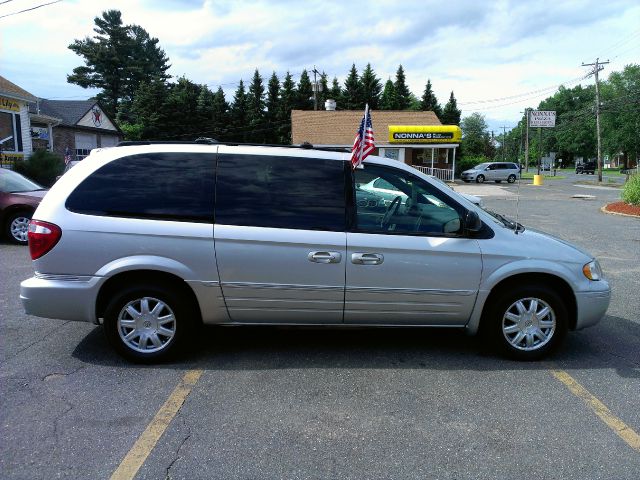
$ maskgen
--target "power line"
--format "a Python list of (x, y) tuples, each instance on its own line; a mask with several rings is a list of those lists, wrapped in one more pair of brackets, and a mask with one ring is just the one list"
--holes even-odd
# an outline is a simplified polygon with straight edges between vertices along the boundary
[[(16, 12), (0, 16), (0, 19), (18, 14), (27, 12), (44, 7), (45, 6), (50, 5), (61, 2), (63, 0), (56, 0), (54, 1), (38, 5), (34, 7), (26, 9)], [(10, 1), (12, 0), (8, 0), (6, 1)]]
[(0, 4), (0, 5), (11, 2), (12, 1), (14, 0), (3, 0), (5, 1), (1, 1)]

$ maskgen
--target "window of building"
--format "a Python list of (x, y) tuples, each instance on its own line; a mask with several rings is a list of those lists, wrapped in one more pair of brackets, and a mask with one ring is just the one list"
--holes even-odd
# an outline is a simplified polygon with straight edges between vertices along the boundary
[(240, 155), (221, 155), (218, 160), (216, 192), (216, 224), (311, 230), (345, 231), (345, 161), (325, 160), (290, 157)]
[(437, 189), (421, 179), (406, 171), (373, 165), (365, 165), (363, 169), (355, 169), (356, 223), (356, 231), (366, 233), (409, 234), (442, 235), (455, 235), (461, 233), (464, 208), (457, 204)]
[(94, 215), (213, 223), (213, 213), (215, 170), (215, 157), (210, 154), (182, 153), (153, 153), (120, 158), (105, 165), (85, 179), (67, 199), (66, 206), (70, 211)]
[(3, 151), (8, 151), (12, 152), (16, 150), (16, 137), (14, 113), (0, 112), (0, 149)]
[(90, 154), (91, 150), (97, 147), (97, 135), (88, 133), (75, 133), (75, 155), (77, 160), (81, 160)]

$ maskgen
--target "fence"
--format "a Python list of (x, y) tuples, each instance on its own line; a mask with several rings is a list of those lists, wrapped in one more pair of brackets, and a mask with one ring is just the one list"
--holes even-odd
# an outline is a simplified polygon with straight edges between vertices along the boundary
[(454, 173), (452, 169), (445, 169), (426, 167), (413, 165), (413, 168), (417, 169), (423, 173), (434, 176), (441, 180), (448, 182), (454, 182)]

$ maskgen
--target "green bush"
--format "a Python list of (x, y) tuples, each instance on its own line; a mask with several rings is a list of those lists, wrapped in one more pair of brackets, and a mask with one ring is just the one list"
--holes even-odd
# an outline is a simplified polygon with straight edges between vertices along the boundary
[(461, 172), (472, 168), (477, 165), (481, 163), (493, 161), (487, 157), (481, 156), (471, 156), (467, 157), (465, 156), (460, 159), (456, 161), (456, 169), (455, 173), (457, 177)]
[(629, 204), (636, 205), (640, 205), (640, 174), (636, 174), (631, 176), (628, 182), (624, 185), (622, 193), (622, 200)]
[(35, 152), (25, 161), (15, 162), (14, 170), (28, 177), (41, 185), (49, 187), (56, 181), (56, 177), (62, 174), (65, 166), (64, 161), (62, 157), (52, 152), (39, 150)]

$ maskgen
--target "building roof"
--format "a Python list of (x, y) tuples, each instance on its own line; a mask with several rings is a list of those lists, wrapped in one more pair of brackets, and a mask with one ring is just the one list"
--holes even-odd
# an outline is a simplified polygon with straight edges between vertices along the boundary
[[(356, 111), (349, 110), (337, 111), (314, 111), (292, 110), (291, 116), (292, 128), (292, 144), (299, 144), (308, 142), (314, 145), (340, 145), (351, 146), (360, 123), (364, 112), (360, 110)], [(431, 111), (384, 111), (372, 111), (371, 114), (374, 134), (379, 143), (386, 143), (388, 137), (389, 125), (442, 125), (435, 113)]]
[(7, 97), (25, 101), (30, 102), (34, 102), (38, 99), (33, 95), (0, 75), (0, 95)]
[(37, 112), (33, 108), (29, 110), (41, 114), (61, 119), (60, 126), (75, 126), (82, 118), (97, 102), (96, 100), (76, 100), (72, 101), (64, 100), (55, 100), (39, 99), (38, 105), (40, 110)]

